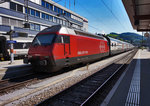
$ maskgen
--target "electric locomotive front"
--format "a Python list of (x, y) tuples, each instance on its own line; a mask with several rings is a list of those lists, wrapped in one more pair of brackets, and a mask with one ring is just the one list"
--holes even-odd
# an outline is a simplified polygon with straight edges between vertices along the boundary
[(61, 26), (59, 25), (55, 26), (53, 26), (45, 29), (37, 34), (32, 43), (31, 47), (29, 49), (27, 58), (24, 59), (24, 63), (28, 63), (30, 62), (37, 72), (38, 71), (47, 72), (51, 72), (59, 70), (61, 67), (56, 66), (56, 64), (55, 51), (56, 46), (57, 46), (57, 49), (58, 53), (60, 48), (61, 51), (61, 45), (59, 46), (56, 44), (58, 39), (57, 39), (59, 35), (58, 34), (61, 29)]
[[(68, 60), (71, 55), (70, 42), (70, 35), (75, 35), (75, 33), (73, 29), (65, 27), (61, 25), (54, 25), (54, 26), (47, 28), (37, 34), (33, 41), (31, 46), (29, 49), (27, 58), (24, 59), (24, 63), (31, 63), (33, 67), (34, 67), (36, 71), (49, 72), (54, 72), (59, 70), (66, 66), (70, 65), (69, 64)], [(73, 44), (72, 47), (74, 47)]]

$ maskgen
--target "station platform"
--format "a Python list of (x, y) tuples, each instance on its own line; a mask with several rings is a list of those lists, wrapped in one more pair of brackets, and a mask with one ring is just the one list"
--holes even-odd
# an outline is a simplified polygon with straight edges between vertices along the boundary
[(22, 59), (18, 60), (13, 60), (15, 61), (11, 64), (10, 65), (10, 61), (4, 61), (0, 62), (0, 68), (13, 66), (19, 65), (23, 65), (24, 64)]
[(14, 67), (21, 67), (27, 65), (23, 63), (23, 60), (14, 60), (14, 62), (10, 64), (10, 61), (4, 61), (0, 62), (0, 71), (6, 70), (6, 69)]
[(104, 101), (101, 105), (102, 106), (150, 106), (150, 70), (150, 51), (145, 49), (143, 50), (140, 49), (136, 54), (133, 59), (132, 61), (126, 70), (122, 75), (113, 88), (109, 93), (107, 97), (106, 97)]
[[(13, 60), (15, 61), (11, 64), (10, 65), (10, 61), (4, 61), (0, 62), (0, 80), (3, 79), (11, 77), (11, 76), (14, 77), (14, 75), (19, 75), (19, 70), (20, 71), (23, 71), (20, 73), (26, 73), (26, 69), (27, 70), (31, 69), (31, 65), (29, 64), (24, 64), (22, 59), (20, 60)], [(18, 74), (16, 74), (17, 72)]]

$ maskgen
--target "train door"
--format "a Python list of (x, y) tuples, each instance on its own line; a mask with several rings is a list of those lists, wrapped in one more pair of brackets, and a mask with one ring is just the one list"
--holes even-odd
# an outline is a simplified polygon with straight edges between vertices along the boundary
[(69, 56), (71, 52), (70, 51), (70, 36), (62, 36), (61, 38), (64, 45), (64, 52), (65, 60), (65, 64), (63, 65), (68, 66), (69, 66), (70, 62), (69, 60)]
[(70, 54), (70, 36), (63, 36), (64, 40), (64, 54), (67, 59)]

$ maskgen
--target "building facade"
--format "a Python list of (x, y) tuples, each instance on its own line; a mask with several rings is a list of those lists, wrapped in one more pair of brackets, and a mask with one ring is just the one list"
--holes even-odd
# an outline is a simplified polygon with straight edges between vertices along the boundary
[[(11, 2), (7, 2), (0, 4), (0, 32), (1, 34), (10, 31), (12, 25), (13, 26), (14, 26), (15, 35), (13, 36), (32, 36), (34, 37), (37, 33), (45, 28), (49, 27), (53, 25), (61, 24), (65, 26), (70, 26), (70, 22), (72, 27), (79, 30), (87, 31), (88, 29), (88, 20), (85, 18), (60, 5), (56, 3), (51, 0), (11, 0)], [(24, 28), (24, 25), (26, 21), (28, 21), (30, 25), (30, 28)]]

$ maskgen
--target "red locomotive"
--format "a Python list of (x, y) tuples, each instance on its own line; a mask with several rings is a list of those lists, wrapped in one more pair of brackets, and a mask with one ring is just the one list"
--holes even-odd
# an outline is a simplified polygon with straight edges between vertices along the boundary
[(31, 47), (29, 48), (28, 55), (27, 59), (25, 59), (25, 63), (26, 63), (30, 62), (33, 66), (39, 69), (39, 68), (43, 68), (42, 69), (41, 71), (52, 72), (57, 71), (66, 66), (68, 66), (81, 63), (87, 63), (91, 61), (97, 60), (103, 57), (107, 56), (111, 54), (110, 49), (110, 44), (105, 37), (99, 36), (85, 32), (79, 31), (69, 28), (60, 25), (56, 25), (45, 29), (37, 34), (32, 43)]

